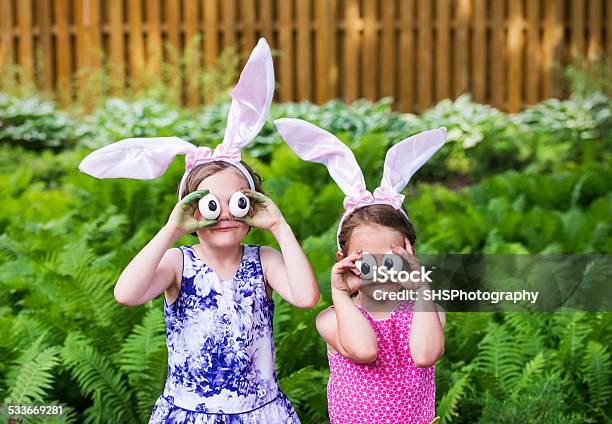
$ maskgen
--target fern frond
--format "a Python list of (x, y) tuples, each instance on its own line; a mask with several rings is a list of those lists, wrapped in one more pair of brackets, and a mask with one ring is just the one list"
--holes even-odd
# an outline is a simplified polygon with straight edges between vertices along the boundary
[(94, 408), (100, 408), (102, 403), (106, 412), (110, 415), (99, 418), (108, 422), (137, 423), (138, 419), (133, 408), (132, 395), (126, 385), (123, 376), (120, 371), (114, 369), (109, 360), (98, 353), (87, 339), (78, 333), (70, 333), (66, 339), (61, 355), (63, 362), (80, 386), (82, 395), (94, 397)]
[(45, 349), (36, 355), (33, 359), (17, 365), (16, 375), (14, 379), (14, 383), (5, 401), (6, 402), (21, 403), (34, 401), (43, 402), (46, 392), (52, 388), (54, 377), (51, 371), (59, 362), (58, 354), (60, 349), (54, 346)]
[(545, 364), (545, 358), (543, 352), (539, 352), (533, 359), (526, 363), (519, 378), (515, 381), (511, 383), (513, 388), (513, 392), (516, 392), (527, 386), (531, 383), (543, 373)]
[(451, 423), (453, 418), (458, 416), (457, 410), (460, 402), (465, 396), (470, 384), (470, 371), (467, 367), (462, 370), (455, 373), (452, 377), (455, 381), (439, 401), (436, 410), (436, 415), (440, 416), (440, 424)]
[(479, 353), (473, 363), (476, 370), (484, 372), (497, 381), (498, 385), (506, 389), (510, 388), (509, 384), (520, 376), (521, 371), (525, 358), (519, 347), (515, 344), (513, 339), (504, 326), (490, 322), (487, 328), (487, 333), (479, 345)]
[(279, 380), (279, 383), (285, 393), (295, 407), (300, 409), (306, 417), (302, 416), (302, 420), (307, 417), (309, 422), (322, 422), (328, 419), (327, 414), (327, 401), (326, 386), (329, 376), (329, 370), (320, 370), (309, 367), (305, 367)]
[(582, 361), (581, 370), (583, 380), (587, 385), (589, 392), (591, 403), (595, 408), (603, 407), (609, 403), (612, 392), (612, 386), (610, 383), (610, 366), (611, 368), (610, 354), (605, 347), (595, 341), (589, 341), (586, 348), (585, 354)]
[(165, 323), (163, 318), (158, 310), (151, 309), (146, 314), (141, 324), (134, 327), (132, 334), (124, 341), (118, 356), (120, 367), (126, 374), (139, 373), (145, 371), (145, 362), (151, 353), (166, 347), (165, 332)]
[(136, 326), (131, 334), (124, 342), (117, 356), (117, 361), (120, 365), (120, 369), (127, 375), (130, 385), (134, 388), (137, 401), (137, 411), (143, 422), (150, 416), (152, 405), (163, 389), (167, 370), (167, 353), (165, 337), (165, 322), (158, 309), (150, 309), (145, 316), (141, 324)]

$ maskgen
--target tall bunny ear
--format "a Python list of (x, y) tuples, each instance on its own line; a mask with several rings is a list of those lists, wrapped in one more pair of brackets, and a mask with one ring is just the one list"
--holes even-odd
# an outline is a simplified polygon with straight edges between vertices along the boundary
[(79, 166), (80, 171), (100, 179), (106, 178), (154, 179), (160, 177), (167, 169), (177, 154), (186, 154), (195, 152), (198, 148), (190, 143), (177, 137), (160, 137), (158, 138), (131, 138), (122, 140), (106, 146), (91, 153), (82, 160)]
[(271, 51), (265, 39), (261, 37), (252, 52), (241, 74), (238, 82), (231, 94), (232, 100), (223, 141), (216, 149), (219, 153), (239, 150), (255, 138), (263, 126), (267, 117), (274, 93), (274, 72)]
[(384, 171), (380, 188), (389, 193), (401, 193), (411, 178), (433, 155), (445, 142), (447, 130), (443, 127), (426, 131), (412, 136), (396, 144), (387, 152), (384, 165)]
[(276, 128), (292, 150), (303, 160), (324, 164), (327, 168), (330, 175), (350, 201), (358, 202), (361, 198), (373, 196), (366, 189), (363, 174), (352, 152), (348, 147), (332, 134), (312, 124), (302, 120), (289, 118), (283, 118), (274, 121)]

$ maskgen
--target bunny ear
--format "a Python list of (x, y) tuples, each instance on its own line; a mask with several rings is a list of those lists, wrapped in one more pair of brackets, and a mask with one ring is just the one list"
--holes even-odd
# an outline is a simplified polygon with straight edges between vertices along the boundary
[(122, 140), (106, 146), (91, 153), (82, 160), (79, 166), (80, 171), (100, 179), (107, 178), (154, 179), (160, 177), (166, 170), (177, 154), (191, 153), (197, 150), (196, 146), (177, 137), (161, 137), (157, 138), (131, 138)]
[(412, 136), (394, 145), (387, 153), (385, 160), (383, 177), (381, 183), (381, 188), (396, 193), (401, 193), (411, 178), (433, 155), (445, 142), (447, 130), (444, 127), (426, 131)]
[(225, 132), (221, 150), (226, 151), (242, 148), (254, 139), (264, 125), (272, 101), (274, 90), (274, 72), (271, 51), (265, 39), (261, 38), (252, 52), (240, 76), (238, 83), (231, 93), (232, 101), (227, 121), (227, 126)]
[(357, 199), (365, 190), (365, 181), (361, 170), (352, 152), (348, 147), (332, 134), (312, 124), (302, 120), (289, 118), (283, 118), (274, 121), (276, 127), (291, 149), (303, 160), (324, 164), (327, 168), (330, 175), (348, 198)]

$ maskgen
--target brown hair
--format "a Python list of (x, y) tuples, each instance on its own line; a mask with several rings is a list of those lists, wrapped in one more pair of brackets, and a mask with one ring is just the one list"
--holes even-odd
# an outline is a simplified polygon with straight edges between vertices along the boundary
[[(201, 164), (194, 167), (189, 173), (183, 185), (183, 194), (181, 199), (192, 192), (196, 190), (199, 185), (205, 178), (229, 168), (232, 168), (242, 176), (243, 174), (236, 168), (227, 162), (221, 161), (214, 161)], [(241, 163), (249, 173), (253, 179), (255, 187), (255, 191), (265, 194), (262, 188), (262, 177), (258, 174), (250, 167), (245, 163), (241, 161)], [(180, 187), (176, 189), (179, 194)]]
[(348, 243), (354, 229), (364, 224), (371, 223), (376, 224), (394, 229), (401, 233), (414, 245), (416, 238), (416, 234), (413, 225), (401, 211), (396, 209), (390, 205), (376, 204), (363, 207), (358, 209), (349, 215), (344, 221), (338, 238), (341, 249), (346, 256), (348, 253)]

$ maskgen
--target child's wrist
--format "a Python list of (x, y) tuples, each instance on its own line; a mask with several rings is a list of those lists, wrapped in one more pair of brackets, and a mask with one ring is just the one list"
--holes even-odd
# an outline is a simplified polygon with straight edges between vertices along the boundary
[(270, 231), (277, 240), (278, 242), (283, 237), (289, 235), (287, 234), (292, 234), (292, 232), (291, 228), (287, 222), (283, 219), (281, 219), (281, 220), (270, 227)]
[(166, 224), (167, 225), (164, 225), (160, 231), (160, 233), (162, 233), (167, 237), (169, 238), (170, 244), (173, 244), (180, 239), (183, 235), (179, 229), (170, 225)]

